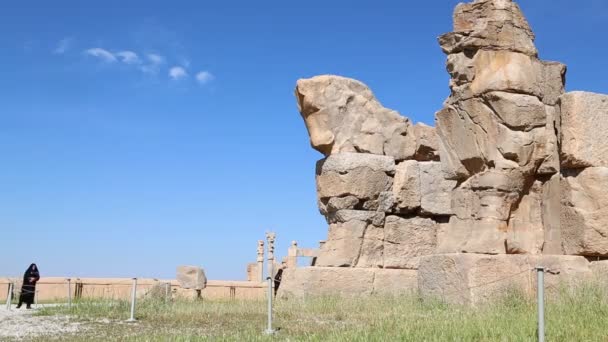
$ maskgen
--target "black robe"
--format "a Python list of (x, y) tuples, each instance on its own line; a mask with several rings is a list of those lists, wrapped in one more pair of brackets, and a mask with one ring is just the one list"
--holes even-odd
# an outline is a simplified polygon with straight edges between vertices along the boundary
[(40, 277), (38, 269), (35, 264), (31, 264), (24, 274), (23, 282), (20, 296), (19, 303), (25, 303), (29, 305), (34, 304), (35, 291), (36, 283)]

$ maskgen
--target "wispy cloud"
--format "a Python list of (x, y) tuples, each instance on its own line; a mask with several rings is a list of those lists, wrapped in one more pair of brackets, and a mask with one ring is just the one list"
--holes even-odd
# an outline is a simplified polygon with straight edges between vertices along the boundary
[[(139, 54), (131, 50), (125, 50), (113, 51), (98, 47), (95, 47), (84, 50), (84, 54), (94, 57), (105, 63), (115, 63), (124, 64), (134, 69), (131, 70), (139, 70), (144, 73), (153, 76), (157, 76), (162, 71), (167, 73), (169, 79), (174, 81), (183, 80), (191, 77), (187, 69), (191, 64), (187, 58), (183, 57), (179, 57), (170, 68), (166, 69), (167, 60), (165, 56), (157, 53), (149, 53)], [(216, 78), (210, 71), (203, 70), (195, 74), (193, 78), (201, 85), (206, 85)], [(65, 52), (66, 46), (61, 50)]]
[(148, 62), (148, 63), (140, 67), (140, 70), (145, 73), (152, 74), (156, 74), (159, 72), (160, 68), (161, 65), (164, 64), (165, 58), (162, 56), (158, 54), (152, 53), (150, 53), (146, 55)]
[(115, 56), (119, 58), (123, 63), (128, 64), (140, 64), (141, 62), (140, 58), (139, 57), (135, 52), (126, 50), (127, 51), (122, 51), (115, 53)]
[(56, 47), (53, 51), (54, 54), (62, 54), (66, 53), (71, 46), (73, 41), (73, 39), (69, 37), (67, 37), (59, 41)]
[(202, 71), (196, 74), (196, 80), (200, 83), (198, 84), (204, 85), (214, 80), (215, 78), (215, 76), (209, 72), (207, 71)]
[(104, 61), (105, 62), (115, 62), (117, 59), (115, 55), (107, 50), (100, 48), (91, 48), (86, 50), (85, 49), (85, 54), (98, 58)]
[(186, 71), (183, 67), (179, 66), (175, 66), (169, 69), (169, 77), (173, 80), (179, 80), (187, 77), (188, 75)]

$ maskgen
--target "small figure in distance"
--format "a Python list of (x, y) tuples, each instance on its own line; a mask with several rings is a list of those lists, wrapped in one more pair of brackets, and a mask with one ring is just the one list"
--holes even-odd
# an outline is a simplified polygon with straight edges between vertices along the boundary
[(31, 310), (31, 305), (34, 301), (36, 283), (40, 278), (38, 267), (35, 263), (32, 263), (25, 272), (24, 275), (21, 291), (17, 308), (20, 308), (23, 303), (26, 303), (26, 308)]

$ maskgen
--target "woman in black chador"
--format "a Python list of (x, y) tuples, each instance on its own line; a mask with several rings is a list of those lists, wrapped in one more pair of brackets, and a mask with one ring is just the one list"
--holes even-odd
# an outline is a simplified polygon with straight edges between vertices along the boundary
[(39, 272), (37, 266), (33, 262), (29, 267), (24, 274), (23, 283), (19, 300), (17, 308), (20, 308), (23, 303), (26, 303), (26, 308), (31, 310), (31, 305), (34, 301), (36, 283), (40, 277)]

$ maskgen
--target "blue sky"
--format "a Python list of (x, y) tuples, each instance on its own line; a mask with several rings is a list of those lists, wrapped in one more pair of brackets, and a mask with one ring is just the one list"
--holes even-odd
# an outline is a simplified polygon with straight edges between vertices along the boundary
[[(277, 254), (284, 255), (291, 240), (298, 240), (301, 246), (314, 247), (326, 237), (327, 227), (315, 204), (314, 165), (320, 154), (310, 148), (306, 130), (296, 108), (293, 91), (297, 78), (329, 73), (358, 78), (370, 86), (383, 104), (415, 120), (432, 124), (434, 115), (448, 94), (448, 75), (435, 37), (450, 30), (452, 9), (458, 1), (260, 1), (116, 1), (90, 2), (60, 0), (5, 2), (0, 13), (1, 46), (0, 65), (0, 275), (20, 275), (31, 262), (38, 262), (43, 275), (173, 277), (177, 264), (203, 265), (210, 279), (245, 279), (245, 263), (255, 260), (256, 242), (268, 229), (278, 232)], [(579, 2), (526, 0), (519, 2), (537, 35), (537, 44), (542, 58), (568, 64), (568, 90), (580, 89), (608, 93), (608, 69), (605, 65), (608, 5), (600, 0)]]

